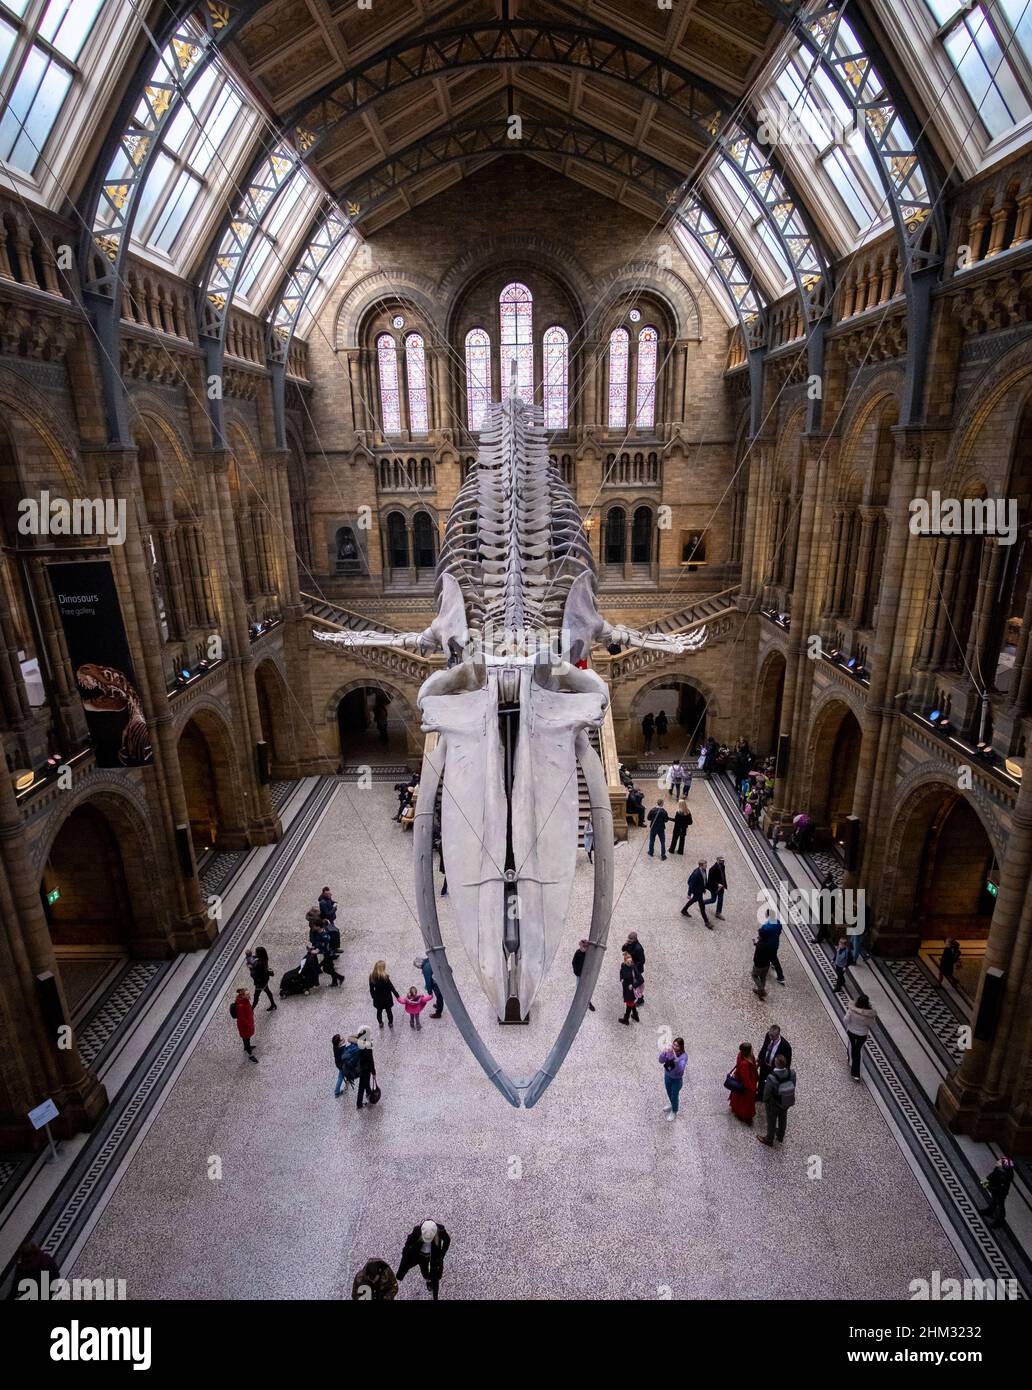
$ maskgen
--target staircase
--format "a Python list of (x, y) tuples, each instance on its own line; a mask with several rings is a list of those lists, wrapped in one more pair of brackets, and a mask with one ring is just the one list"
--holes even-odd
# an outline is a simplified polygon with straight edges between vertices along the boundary
[(393, 633), (396, 629), (346, 609), (321, 597), (302, 592), (301, 597), (305, 604), (306, 612), (315, 619), (320, 619), (340, 629), (358, 631)]
[(676, 634), (703, 621), (710, 619), (734, 606), (733, 600), (740, 586), (734, 585), (718, 593), (697, 600), (684, 609), (666, 614), (649, 624), (647, 629), (661, 633)]

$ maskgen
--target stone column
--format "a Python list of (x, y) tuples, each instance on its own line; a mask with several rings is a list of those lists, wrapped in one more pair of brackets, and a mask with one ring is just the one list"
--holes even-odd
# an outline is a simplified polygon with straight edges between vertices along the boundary
[(165, 584), (165, 594), (170, 635), (180, 639), (184, 636), (189, 626), (185, 590), (176, 541), (176, 525), (172, 523), (156, 529), (158, 547)]
[(859, 509), (861, 522), (857, 564), (850, 611), (850, 623), (855, 628), (862, 627), (873, 554), (873, 546), (876, 524), (880, 509), (864, 506)]
[[(144, 552), (137, 508), (127, 505), (125, 544), (111, 546), (109, 552), (151, 742), (155, 773), (154, 784), (162, 814), (164, 839), (169, 848), (169, 869), (177, 892), (169, 945), (175, 950), (189, 950), (208, 945), (217, 933), (216, 924), (207, 917), (196, 872), (184, 878), (173, 850), (176, 827), (190, 823), (162, 664), (162, 643), (154, 606), (149, 567)], [(140, 485), (136, 465), (136, 450), (111, 448), (90, 452), (102, 495), (106, 499), (130, 498)]]
[[(0, 709), (3, 713), (4, 724), (10, 729), (22, 728), (31, 718), (31, 711), (18, 657), (18, 642), (14, 630), (13, 617), (8, 606), (8, 589), (0, 574)], [(0, 566), (6, 562), (0, 556)], [(5, 770), (0, 766), (0, 776)]]
[(42, 556), (30, 556), (28, 574), (42, 631), (42, 640), (46, 650), (46, 657), (57, 698), (56, 721), (69, 750), (81, 748), (89, 741), (88, 726), (72, 671), (63, 628)]

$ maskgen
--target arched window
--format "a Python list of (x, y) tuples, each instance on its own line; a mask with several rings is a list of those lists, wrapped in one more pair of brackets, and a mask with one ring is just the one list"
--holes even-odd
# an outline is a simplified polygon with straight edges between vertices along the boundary
[(658, 351), (658, 332), (654, 326), (645, 326), (638, 334), (638, 344), (636, 392), (636, 427), (640, 429), (654, 427), (656, 414), (655, 403)]
[(631, 552), (632, 564), (651, 564), (653, 526), (651, 509), (645, 505), (635, 510), (632, 523)]
[(409, 563), (409, 554), (406, 524), (404, 515), (399, 512), (390, 512), (387, 517), (388, 560), (391, 569), (406, 568)]
[(609, 399), (608, 424), (610, 429), (622, 429), (626, 427), (627, 419), (629, 345), (629, 336), (626, 329), (619, 327), (611, 333), (609, 352)]
[(483, 426), (490, 399), (490, 337), (483, 328), (474, 328), (466, 334), (465, 345), (467, 384), (467, 416), (468, 426), (471, 431), (479, 431)]
[(428, 421), (428, 404), (425, 349), (423, 337), (417, 333), (411, 333), (405, 338), (406, 376), (409, 417), (409, 429), (411, 433), (427, 433), (429, 428)]
[(413, 539), (414, 563), (417, 569), (426, 568), (433, 568), (436, 562), (435, 530), (432, 519), (426, 511), (418, 511), (413, 518)]
[(515, 360), (517, 367), (517, 392), (524, 400), (530, 402), (533, 398), (533, 341), (532, 337), (533, 299), (529, 288), (518, 282), (512, 282), (502, 290), (499, 301), (501, 328), (501, 388), (503, 393), (508, 391), (511, 362)]
[(626, 514), (622, 507), (612, 507), (606, 515), (604, 557), (605, 565), (623, 565), (625, 558), (626, 524)]
[(546, 330), (543, 339), (543, 389), (544, 423), (546, 429), (563, 430), (568, 427), (568, 335), (561, 326), (553, 326)]
[(381, 415), (381, 426), (384, 434), (397, 434), (401, 432), (401, 408), (396, 343), (393, 337), (386, 333), (380, 335), (377, 341), (377, 349), (379, 372)]

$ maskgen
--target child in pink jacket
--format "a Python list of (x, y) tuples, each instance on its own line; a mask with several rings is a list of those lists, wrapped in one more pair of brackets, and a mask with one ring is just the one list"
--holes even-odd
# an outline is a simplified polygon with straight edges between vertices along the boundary
[(407, 994), (400, 1001), (403, 1005), (409, 1017), (410, 1026), (420, 1032), (421, 1026), (420, 1016), (423, 1010), (433, 997), (429, 994), (422, 995), (418, 993), (417, 987), (413, 985), (409, 987)]

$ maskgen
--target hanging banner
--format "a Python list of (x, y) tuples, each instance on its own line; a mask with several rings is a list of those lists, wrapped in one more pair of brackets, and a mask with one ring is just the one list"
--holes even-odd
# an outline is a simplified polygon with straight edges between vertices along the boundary
[(113, 573), (109, 561), (52, 564), (48, 568), (75, 677), (99, 767), (139, 766), (151, 761), (152, 753), (141, 699), (136, 683)]

